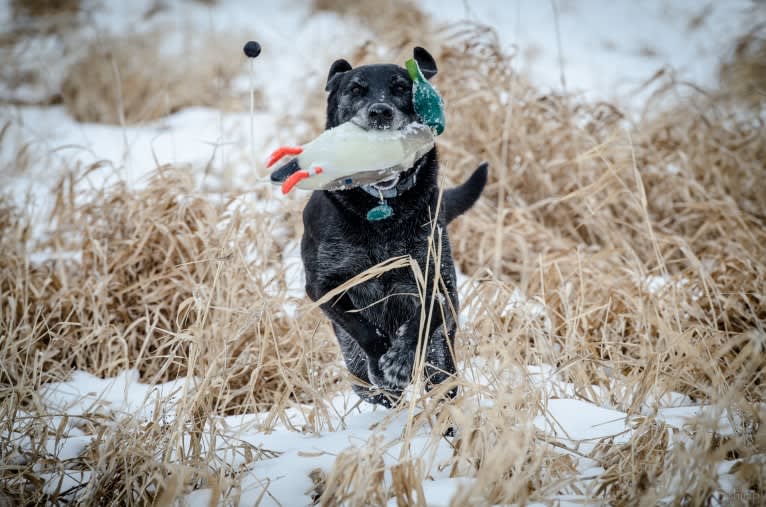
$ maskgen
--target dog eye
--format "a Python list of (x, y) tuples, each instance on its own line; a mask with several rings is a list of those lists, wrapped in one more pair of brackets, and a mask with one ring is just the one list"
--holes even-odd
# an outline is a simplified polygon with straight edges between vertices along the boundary
[(363, 94), (363, 89), (360, 85), (356, 84), (354, 84), (351, 88), (350, 90), (351, 94), (355, 96), (359, 96)]
[(396, 94), (402, 95), (406, 93), (408, 91), (409, 87), (401, 83), (399, 83), (394, 86), (394, 90)]

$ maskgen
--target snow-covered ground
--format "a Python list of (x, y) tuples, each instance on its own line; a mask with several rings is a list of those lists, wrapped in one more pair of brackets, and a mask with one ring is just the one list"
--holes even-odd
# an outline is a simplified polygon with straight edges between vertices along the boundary
[(717, 64), (721, 56), (732, 49), (732, 41), (749, 23), (748, 13), (753, 3), (747, 0), (734, 0), (723, 2), (701, 2), (693, 0), (657, 0), (638, 2), (610, 2), (602, 0), (575, 0), (488, 2), (464, 2), (460, 0), (424, 0), (423, 4), (433, 16), (446, 22), (465, 18), (495, 27), (504, 47), (517, 58), (518, 68), (540, 86), (562, 92), (562, 77), (568, 92), (579, 92), (592, 99), (614, 99), (639, 103), (644, 94), (635, 95), (640, 86), (661, 69), (673, 69), (678, 78), (706, 86), (715, 84)]
[[(107, 2), (90, 13), (86, 36), (170, 27), (177, 33), (167, 41), (171, 50), (196, 30), (235, 33), (260, 41), (265, 49), (254, 65), (254, 84), (263, 92), (266, 108), (256, 111), (254, 137), (250, 137), (248, 105), (233, 113), (201, 108), (188, 109), (138, 128), (78, 123), (60, 106), (1, 106), (0, 124), (10, 123), (0, 145), (0, 165), (3, 190), (23, 205), (31, 206), (42, 217), (51, 205), (49, 193), (61, 168), (107, 160), (106, 166), (90, 176), (88, 184), (98, 187), (118, 178), (140, 186), (148, 172), (161, 163), (188, 164), (193, 170), (203, 168), (211, 159), (226, 169), (227, 187), (265, 185), (263, 160), (250, 160), (251, 142), (261, 158), (275, 145), (290, 141), (277, 130), (280, 116), (300, 109), (306, 90), (322, 86), (327, 67), (334, 58), (348, 55), (351, 48), (370, 33), (356, 22), (331, 13), (311, 14), (308, 2), (222, 1), (209, 8), (201, 2), (172, 2), (149, 22), (138, 22), (153, 2), (145, 0), (130, 2)], [(692, 1), (574, 2), (424, 0), (421, 5), (438, 21), (451, 23), (467, 18), (495, 27), (503, 45), (516, 54), (520, 69), (542, 88), (582, 92), (592, 98), (634, 100), (636, 90), (660, 69), (673, 66), (680, 77), (705, 85), (714, 84), (717, 61), (749, 21), (743, 14), (751, 2), (735, 1), (704, 3)], [(217, 432), (274, 451), (278, 456), (251, 464), (243, 475), (241, 504), (252, 504), (268, 483), (268, 494), (262, 497), (264, 505), (307, 505), (311, 469), (328, 469), (341, 451), (380, 438), (384, 447), (400, 438), (407, 412), (395, 415), (363, 405), (357, 407), (354, 395), (345, 392), (332, 401), (338, 415), (332, 426), (337, 429), (313, 436), (291, 430), (281, 422), (268, 433), (261, 431), (259, 414), (221, 419)], [(44, 404), (54, 412), (70, 416), (63, 436), (49, 451), (61, 458), (81, 453), (93, 437), (82, 432), (76, 424), (78, 415), (94, 412), (112, 416), (117, 421), (124, 417), (149, 418), (159, 396), (166, 416), (172, 418), (172, 406), (188, 386), (182, 380), (159, 386), (142, 385), (132, 370), (112, 379), (99, 379), (77, 371), (69, 381), (44, 387)], [(528, 372), (549, 396), (534, 423), (535, 427), (580, 450), (605, 436), (626, 441), (633, 423), (626, 413), (575, 398), (572, 387), (563, 383), (546, 367)], [(446, 442), (421, 433), (413, 439), (412, 455), (423, 457), (430, 478), (424, 488), (429, 505), (448, 505), (452, 495), (468, 481), (452, 478), (439, 466), (453, 453)], [(728, 422), (711, 407), (695, 406), (681, 395), (669, 397), (653, 417), (680, 430), (690, 417), (707, 417), (720, 423), (718, 430), (725, 434)], [(514, 292), (508, 311), (541, 312), (540, 305)], [(2, 88), (2, 98), (33, 99), (47, 90)], [(51, 50), (51, 41), (30, 41), (31, 61)], [(212, 492), (200, 489), (186, 498), (189, 505), (207, 505)], [(9, 170), (22, 148), (30, 154), (27, 168), (21, 173)], [(65, 485), (87, 480), (87, 473), (63, 470)], [(584, 477), (595, 475), (594, 463), (584, 458), (577, 465)], [(61, 81), (61, 67), (51, 66), (48, 78), (52, 86)], [(9, 0), (0, 3), (0, 19), (10, 24)], [(241, 90), (249, 89), (247, 64), (237, 83)], [(384, 459), (396, 461), (398, 450), (394, 445)], [(298, 421), (305, 417), (297, 407), (289, 414)], [(59, 475), (44, 477), (51, 486), (59, 483)], [(667, 282), (648, 281), (651, 292)], [(236, 456), (221, 455), (234, 463)], [(61, 419), (49, 421), (56, 428)]]
[[(318, 434), (298, 432), (291, 428), (303, 426), (310, 410), (297, 407), (287, 409), (288, 420), (266, 425), (265, 414), (222, 417), (214, 422), (219, 460), (234, 468), (241, 467), (240, 505), (250, 505), (261, 499), (261, 505), (307, 505), (312, 485), (309, 473), (316, 469), (329, 470), (339, 453), (375, 443), (383, 452), (383, 460), (387, 467), (396, 464), (400, 457), (402, 436), (408, 417), (407, 410), (394, 413), (358, 403), (356, 396), (347, 391), (330, 400), (332, 411), (328, 426), (333, 429)], [(102, 379), (83, 372), (76, 372), (69, 381), (48, 385), (41, 391), (43, 402), (52, 413), (69, 415), (62, 428), (62, 415), (52, 417), (49, 423), (52, 432), (60, 431), (60, 436), (49, 438), (48, 452), (62, 459), (78, 456), (95, 438), (79, 429), (82, 417), (100, 414), (113, 418), (115, 425), (128, 418), (144, 423), (160, 417), (166, 425), (173, 422), (175, 404), (193, 392), (194, 379), (174, 381), (159, 385), (141, 384), (136, 371), (127, 371), (115, 378)], [(581, 475), (581, 482), (574, 485), (592, 493), (597, 485), (594, 479), (603, 471), (594, 460), (585, 457), (603, 439), (613, 439), (614, 444), (627, 443), (639, 417), (581, 400), (566, 396), (574, 396), (575, 386), (557, 380), (557, 373), (550, 367), (529, 367), (529, 379), (549, 397), (532, 424), (567, 449)], [(423, 487), (429, 506), (448, 506), (451, 498), (461, 488), (470, 485), (472, 478), (450, 476), (449, 464), (454, 452), (447, 438), (435, 439), (431, 432), (421, 427), (409, 440), (408, 456), (425, 464), (426, 480)], [(660, 401), (661, 408), (650, 417), (667, 425), (671, 446), (682, 444), (686, 437), (682, 432), (673, 437), (673, 429), (682, 430), (691, 422), (707, 421), (706, 428), (721, 435), (732, 434), (731, 422), (713, 407), (695, 405), (684, 395), (669, 393)], [(63, 481), (62, 492), (89, 477), (87, 472), (65, 469), (44, 475), (51, 486)], [(202, 489), (189, 494), (185, 500), (187, 506), (208, 505), (212, 490)], [(242, 444), (268, 452), (270, 457), (248, 463), (242, 450)], [(725, 482), (733, 461), (720, 464), (721, 480)], [(477, 408), (491, 404), (492, 400), (476, 398)], [(467, 372), (484, 371), (482, 364), (474, 364)], [(486, 383), (488, 379), (472, 378), (473, 382)], [(231, 448), (229, 442), (239, 442), (239, 447)], [(162, 414), (153, 413), (158, 406)]]

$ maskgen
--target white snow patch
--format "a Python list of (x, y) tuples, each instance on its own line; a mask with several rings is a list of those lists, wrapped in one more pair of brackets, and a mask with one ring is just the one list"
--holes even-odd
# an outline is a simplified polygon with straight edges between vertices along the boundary
[(697, 428), (705, 428), (710, 431), (714, 431), (720, 435), (729, 436), (737, 433), (737, 428), (741, 428), (742, 424), (742, 418), (738, 415), (727, 414), (721, 411), (719, 407), (700, 405), (687, 406), (665, 407), (658, 410), (656, 419), (662, 421), (671, 426), (681, 429), (693, 425)]
[[(497, 30), (502, 47), (515, 56), (514, 65), (544, 90), (561, 92), (563, 85), (561, 76), (563, 72), (567, 91), (582, 92), (587, 98), (595, 100), (614, 99), (627, 102), (638, 112), (653, 88), (640, 92), (641, 86), (659, 71), (671, 69), (677, 79), (690, 81), (707, 88), (717, 82), (717, 66), (721, 57), (733, 47), (735, 37), (745, 32), (753, 22), (751, 13), (752, 3), (746, 0), (706, 3), (691, 0), (632, 2), (555, 2), (492, 1), (467, 3), (461, 0), (422, 0), (421, 5), (436, 19), (449, 23), (465, 18), (492, 26)], [(699, 26), (693, 27), (694, 19), (699, 18)]]
[(647, 277), (644, 282), (647, 291), (653, 295), (660, 295), (670, 288), (682, 292), (687, 295), (692, 302), (697, 301), (703, 294), (702, 289), (695, 285), (690, 285), (690, 280), (687, 278), (676, 279), (667, 274), (653, 275)]
[(49, 261), (64, 260), (69, 260), (77, 262), (81, 262), (82, 258), (82, 252), (78, 251), (70, 251), (46, 249), (27, 254), (27, 258), (31, 264), (41, 264)]
[(217, 504), (212, 502), (213, 500), (213, 491), (210, 489), (200, 489), (191, 492), (185, 496), (183, 505), (190, 507), (209, 507)]
[(670, 163), (665, 168), (668, 173), (671, 174), (675, 175), (680, 173), (681, 172), (681, 168), (676, 164), (672, 163)]
[(163, 416), (172, 417), (174, 403), (192, 390), (186, 383), (184, 379), (171, 381), (160, 384), (143, 384), (139, 382), (140, 373), (136, 370), (126, 370), (116, 377), (109, 379), (103, 379), (83, 371), (75, 371), (69, 381), (46, 384), (41, 389), (41, 396), (47, 407), (57, 412), (78, 415), (94, 412), (104, 414), (126, 415), (146, 420), (153, 419), (155, 402), (162, 400), (161, 406), (168, 410)]
[(615, 443), (626, 443), (630, 437), (629, 417), (625, 413), (613, 410), (605, 409), (584, 401), (573, 399), (548, 399), (545, 413), (536, 417), (533, 422), (538, 429), (557, 437), (572, 441), (592, 442), (609, 437), (615, 437)]

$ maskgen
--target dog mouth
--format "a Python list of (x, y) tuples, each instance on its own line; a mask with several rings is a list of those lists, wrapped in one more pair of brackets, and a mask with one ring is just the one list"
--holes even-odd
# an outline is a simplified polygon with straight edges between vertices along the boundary
[(398, 174), (392, 177), (376, 183), (370, 186), (382, 191), (389, 190), (393, 188), (398, 184), (400, 177)]
[(389, 120), (372, 120), (365, 114), (357, 114), (348, 121), (360, 128), (367, 131), (378, 131), (401, 130), (405, 128), (410, 122), (402, 114), (397, 111), (395, 111), (392, 118)]
[(371, 124), (371, 123), (353, 119), (349, 122), (366, 131), (391, 130), (400, 130), (404, 127), (396, 128), (392, 125), (383, 125)]

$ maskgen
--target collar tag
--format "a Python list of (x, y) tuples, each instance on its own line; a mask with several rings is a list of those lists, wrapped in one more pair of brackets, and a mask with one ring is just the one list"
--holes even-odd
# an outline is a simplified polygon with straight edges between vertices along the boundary
[(367, 212), (366, 219), (371, 222), (383, 220), (388, 218), (393, 215), (393, 209), (385, 201), (381, 201), (379, 205), (371, 209)]

